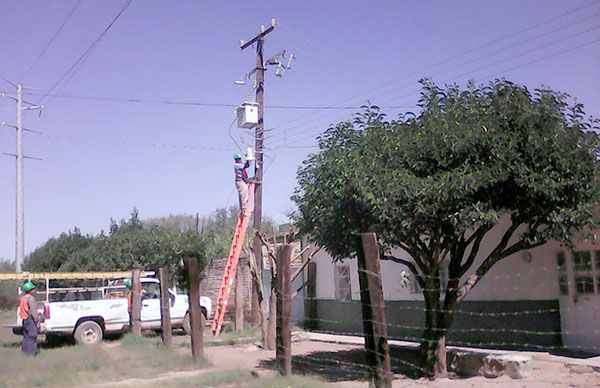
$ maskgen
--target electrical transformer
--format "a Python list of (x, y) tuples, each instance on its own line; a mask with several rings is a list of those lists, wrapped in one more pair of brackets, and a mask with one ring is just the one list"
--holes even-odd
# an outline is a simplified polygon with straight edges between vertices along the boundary
[(238, 127), (243, 128), (252, 128), (258, 124), (258, 104), (254, 102), (244, 102), (241, 106), (237, 108), (237, 117)]

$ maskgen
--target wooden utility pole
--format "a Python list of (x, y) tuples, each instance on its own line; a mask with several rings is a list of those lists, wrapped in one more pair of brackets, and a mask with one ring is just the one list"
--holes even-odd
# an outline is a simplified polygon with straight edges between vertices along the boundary
[(276, 308), (277, 314), (276, 343), (276, 358), (280, 374), (286, 376), (291, 374), (291, 290), (291, 273), (290, 264), (292, 253), (292, 245), (285, 244), (277, 249), (277, 256), (278, 260), (277, 267), (276, 289), (277, 297), (277, 304)]
[(195, 361), (199, 361), (203, 359), (203, 319), (200, 306), (200, 293), (199, 288), (200, 284), (200, 280), (198, 264), (198, 259), (194, 257), (187, 257), (185, 263), (189, 284), (188, 295), (189, 313), (191, 332), (191, 338), (192, 354)]
[(238, 334), (244, 331), (244, 284), (245, 268), (246, 266), (244, 261), (240, 260), (238, 263), (238, 266), (236, 274), (235, 297), (235, 330)]
[(382, 286), (380, 267), (380, 256), (375, 233), (361, 233), (361, 246), (357, 255), (363, 317), (363, 322), (367, 360), (371, 369), (371, 386), (387, 388), (391, 386), (391, 369), (388, 343), (387, 338), (387, 329), (384, 310), (384, 298)]
[[(263, 151), (264, 129), (264, 75), (265, 67), (263, 53), (264, 39), (267, 34), (274, 30), (275, 23), (273, 19), (270, 27), (266, 29), (262, 25), (259, 34), (254, 37), (248, 42), (241, 41), (241, 51), (256, 43), (256, 65), (254, 70), (256, 78), (256, 87), (255, 96), (258, 107), (258, 122), (255, 128), (255, 170), (254, 177), (255, 181), (254, 194), (253, 227), (255, 231), (260, 231), (262, 224), (262, 201), (263, 179)], [(260, 239), (255, 236), (253, 243), (253, 250), (257, 268), (260, 276), (262, 269), (262, 251)], [(257, 324), (260, 318), (259, 309), (258, 290), (255, 290), (252, 297), (252, 323)]]
[(164, 267), (159, 269), (160, 291), (160, 303), (161, 319), (162, 339), (163, 345), (170, 347), (172, 344), (172, 329), (170, 311), (170, 298), (169, 289), (170, 281), (168, 268)]
[(132, 272), (132, 285), (131, 290), (132, 294), (131, 303), (131, 330), (132, 334), (137, 335), (141, 335), (141, 307), (142, 309), (141, 293), (140, 270), (135, 268)]

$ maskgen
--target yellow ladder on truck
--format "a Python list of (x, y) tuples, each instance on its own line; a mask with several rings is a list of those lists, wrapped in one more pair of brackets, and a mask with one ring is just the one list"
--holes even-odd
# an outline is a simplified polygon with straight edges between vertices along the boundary
[[(67, 279), (81, 280), (94, 279), (126, 278), (131, 277), (131, 271), (112, 271), (107, 272), (33, 272), (11, 273), (0, 273), (0, 281), (50, 280)], [(155, 273), (152, 271), (145, 271), (140, 274), (141, 277), (150, 276)]]
[(241, 214), (237, 222), (233, 237), (232, 243), (225, 268), (217, 300), (217, 304), (212, 324), (211, 332), (214, 337), (219, 334), (222, 326), (231, 290), (236, 273), (239, 259), (243, 245), (250, 216), (250, 208), (249, 204), (253, 201), (254, 183), (250, 183), (248, 190), (249, 191), (248, 200), (245, 207), (246, 209), (245, 214)]

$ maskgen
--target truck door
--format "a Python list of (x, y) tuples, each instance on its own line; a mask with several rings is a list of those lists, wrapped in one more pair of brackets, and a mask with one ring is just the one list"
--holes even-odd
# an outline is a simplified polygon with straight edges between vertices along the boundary
[(142, 302), (141, 319), (143, 328), (160, 328), (161, 324), (160, 305), (160, 287), (158, 282), (142, 282)]

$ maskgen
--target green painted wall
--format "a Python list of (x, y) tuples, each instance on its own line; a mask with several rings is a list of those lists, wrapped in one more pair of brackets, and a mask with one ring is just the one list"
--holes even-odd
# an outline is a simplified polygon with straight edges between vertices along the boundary
[[(449, 334), (449, 343), (458, 345), (482, 347), (507, 348), (545, 349), (562, 346), (559, 305), (558, 300), (527, 300), (525, 301), (463, 301), (459, 306), (459, 310)], [(347, 302), (332, 300), (318, 299), (314, 301), (316, 305), (316, 320), (307, 323), (310, 328), (319, 331), (341, 333), (352, 335), (362, 335), (362, 325), (360, 300)], [(420, 341), (424, 323), (424, 303), (420, 301), (387, 301), (385, 308), (386, 319), (388, 326), (388, 336), (393, 339)]]

